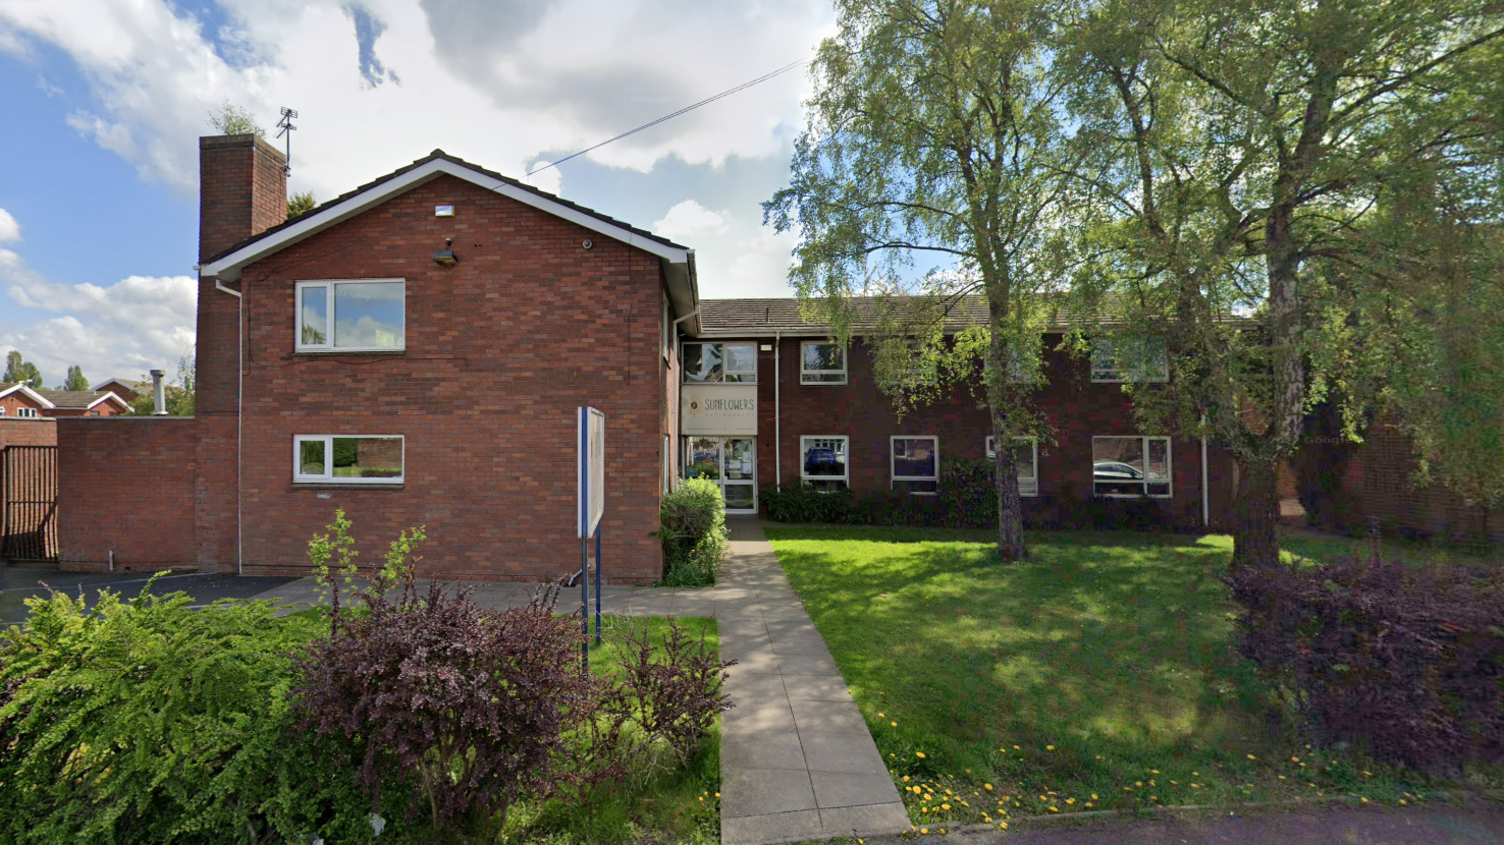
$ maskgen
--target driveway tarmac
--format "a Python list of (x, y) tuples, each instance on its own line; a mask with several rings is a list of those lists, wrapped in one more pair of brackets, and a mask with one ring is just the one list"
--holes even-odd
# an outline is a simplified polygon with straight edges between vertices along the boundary
[[(0, 628), (21, 623), (27, 614), (24, 598), (45, 595), (48, 587), (75, 595), (81, 590), (91, 606), (97, 601), (99, 591), (106, 588), (130, 598), (140, 593), (150, 579), (150, 573), (135, 572), (97, 573), (63, 572), (54, 567), (31, 567), (0, 564)], [(182, 590), (193, 597), (195, 604), (207, 604), (222, 598), (250, 598), (295, 579), (271, 577), (249, 577), (185, 572), (163, 575), (153, 586), (153, 594), (161, 595)]]

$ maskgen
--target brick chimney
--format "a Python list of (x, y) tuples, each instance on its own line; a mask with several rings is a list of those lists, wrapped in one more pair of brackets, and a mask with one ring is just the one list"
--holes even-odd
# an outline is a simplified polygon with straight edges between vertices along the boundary
[(253, 134), (200, 137), (200, 229), (199, 258), (201, 262), (250, 237), (283, 222), (286, 217), (286, 161), (284, 155), (263, 139)]
[[(238, 421), (242, 331), (241, 299), (218, 289), (214, 278), (199, 276), (196, 336), (196, 396), (195, 541), (200, 571), (236, 571), (238, 567), (240, 457)], [(287, 215), (285, 156), (255, 134), (200, 137), (200, 263), (284, 221)], [(246, 291), (246, 285), (232, 284), (231, 290)]]

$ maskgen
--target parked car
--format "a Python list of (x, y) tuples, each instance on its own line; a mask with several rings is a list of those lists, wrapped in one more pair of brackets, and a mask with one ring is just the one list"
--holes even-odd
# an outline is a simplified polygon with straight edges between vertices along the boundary
[(805, 472), (811, 474), (842, 475), (840, 467), (843, 460), (832, 447), (814, 447), (807, 451), (805, 459)]
[(1103, 482), (1112, 481), (1141, 481), (1144, 477), (1142, 471), (1129, 464), (1116, 461), (1103, 460), (1094, 462), (1094, 480)]

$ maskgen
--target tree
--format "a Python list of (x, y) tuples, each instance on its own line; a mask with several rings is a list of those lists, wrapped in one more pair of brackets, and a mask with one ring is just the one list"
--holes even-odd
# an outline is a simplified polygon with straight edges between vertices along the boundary
[(256, 121), (253, 113), (249, 110), (234, 105), (226, 100), (217, 111), (208, 112), (208, 124), (221, 135), (253, 134), (264, 139), (266, 132)]
[[(1081, 297), (1119, 290), (1133, 306), (1126, 334), (1170, 339), (1174, 350), (1173, 389), (1134, 405), (1151, 418), (1177, 415), (1231, 450), (1241, 469), (1234, 561), (1252, 565), (1278, 564), (1276, 467), (1296, 450), (1307, 410), (1335, 393), (1349, 419), (1372, 401), (1412, 396), (1412, 411), (1439, 397), (1409, 388), (1436, 362), (1437, 298), (1414, 283), (1461, 257), (1425, 241), (1437, 231), (1437, 186), (1477, 176), (1498, 178), (1500, 9), (1486, 0), (1436, 4), (1418, 0), (1259, 0), (1254, 7), (1198, 0), (1099, 2), (1060, 64), (1078, 75), (1072, 101), (1085, 148), (1095, 153), (1095, 166), (1078, 170), (1076, 185), (1097, 202), (1075, 210), (1089, 219), (1100, 284), (1076, 287)], [(1470, 210), (1474, 220), (1499, 219), (1495, 192)], [(1403, 216), (1424, 226), (1383, 224), (1382, 216)], [(1473, 389), (1500, 383), (1474, 369)], [(1255, 318), (1245, 325), (1227, 320), (1229, 310)], [(1471, 314), (1496, 324), (1503, 314)]]
[[(1024, 2), (981, 5), (955, 0), (840, 0), (838, 34), (822, 43), (812, 69), (816, 90), (807, 105), (808, 126), (797, 142), (790, 185), (764, 204), (765, 218), (781, 231), (798, 228), (800, 237), (791, 274), (805, 318), (828, 323), (842, 345), (852, 338), (854, 293), (876, 293), (879, 329), (869, 336), (877, 379), (902, 410), (962, 384), (981, 386), (998, 444), (1009, 444), (1012, 436), (1037, 433), (1042, 422), (1030, 402), (1037, 380), (1008, 378), (1010, 372), (1038, 373), (1043, 295), (1051, 282), (1047, 223), (1061, 192), (1059, 90), (1050, 83), (1050, 21), (1043, 4)], [(999, 551), (1006, 561), (1025, 557), (1015, 451), (998, 447), (995, 460)], [(944, 330), (968, 295), (985, 298), (987, 323), (946, 341)], [(913, 263), (921, 255), (947, 261), (914, 280)]]
[(68, 368), (66, 379), (60, 389), (64, 391), (88, 391), (90, 388), (89, 384), (82, 372), (81, 366), (77, 365), (73, 365)]
[(34, 363), (25, 361), (21, 353), (17, 350), (12, 350), (7, 353), (7, 365), (4, 375), (0, 378), (0, 382), (7, 383), (23, 383), (33, 389), (41, 389), (43, 385), (43, 380), (39, 370)]
[(314, 194), (310, 191), (294, 193), (287, 201), (287, 218), (293, 218), (309, 211), (316, 207), (317, 203)]
[[(195, 363), (195, 352), (191, 350), (187, 354), (180, 358), (176, 378), (164, 385), (165, 409), (170, 416), (193, 416), (195, 412), (195, 392), (196, 386)], [(142, 375), (141, 381), (148, 385), (147, 389), (130, 403), (133, 413), (139, 415), (151, 415), (155, 413), (155, 403), (154, 392), (150, 387), (150, 377)]]

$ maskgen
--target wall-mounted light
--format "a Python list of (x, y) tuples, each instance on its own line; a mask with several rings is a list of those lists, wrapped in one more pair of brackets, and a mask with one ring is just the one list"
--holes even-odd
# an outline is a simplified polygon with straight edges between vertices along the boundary
[(433, 259), (437, 265), (448, 268), (456, 265), (457, 261), (457, 257), (450, 247), (452, 243), (452, 238), (445, 238), (446, 249), (434, 252)]

